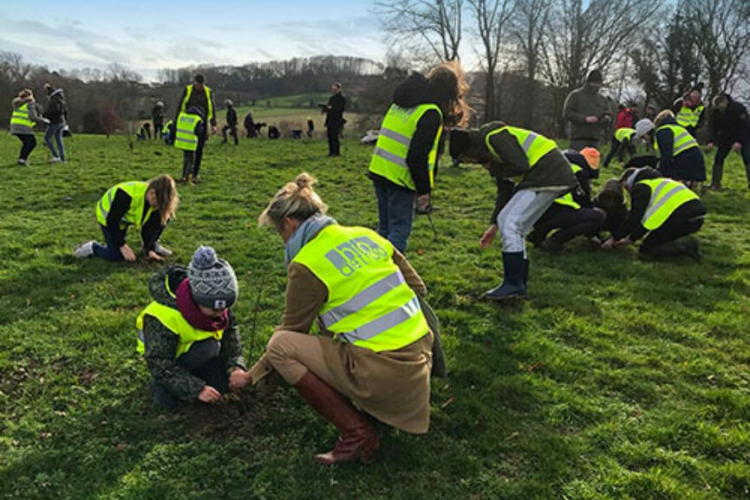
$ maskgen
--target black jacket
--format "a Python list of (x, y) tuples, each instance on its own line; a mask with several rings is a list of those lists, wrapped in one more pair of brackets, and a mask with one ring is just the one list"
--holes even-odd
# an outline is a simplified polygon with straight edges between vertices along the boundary
[[(106, 227), (112, 236), (113, 242), (119, 249), (125, 242), (126, 230), (120, 229), (120, 223), (132, 204), (132, 198), (128, 193), (121, 189), (117, 189), (108, 214)], [(156, 209), (145, 222), (141, 229), (141, 233), (143, 248), (145, 252), (153, 250), (158, 234), (162, 228), (160, 212)], [(144, 199), (144, 213), (147, 213), (149, 206), (148, 201)]]
[(48, 95), (49, 103), (43, 115), (46, 118), (53, 124), (65, 123), (67, 116), (67, 112), (66, 101), (62, 89), (53, 89)]
[[(706, 173), (705, 158), (700, 148), (691, 148), (681, 153), (676, 158), (673, 153), (674, 149), (674, 135), (672, 131), (668, 129), (663, 129), (656, 132), (655, 139), (659, 148), (660, 157), (658, 169), (664, 176), (679, 180), (692, 181), (697, 181), (701, 182), (706, 180)], [(675, 119), (667, 118), (661, 125), (677, 125)]]
[(737, 142), (747, 144), (750, 139), (750, 121), (747, 110), (744, 105), (731, 99), (731, 96), (725, 96), (729, 99), (729, 103), (724, 113), (715, 108), (711, 114), (709, 122), (710, 141), (719, 145), (726, 145), (730, 146)]
[(327, 104), (331, 108), (326, 110), (325, 128), (342, 128), (345, 122), (343, 116), (346, 106), (346, 99), (340, 91), (330, 97)]
[(237, 115), (235, 108), (231, 106), (229, 106), (226, 111), (226, 117), (227, 125), (228, 125), (232, 128), (236, 128), (238, 122)]

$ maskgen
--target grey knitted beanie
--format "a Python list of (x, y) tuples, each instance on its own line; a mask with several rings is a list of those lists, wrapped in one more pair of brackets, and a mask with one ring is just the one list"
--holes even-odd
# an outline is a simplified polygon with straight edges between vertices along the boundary
[(231, 265), (224, 260), (218, 258), (214, 249), (208, 246), (201, 246), (196, 250), (188, 267), (188, 276), (190, 288), (193, 299), (197, 304), (214, 309), (222, 309), (230, 307), (236, 302), (238, 294), (238, 283)]

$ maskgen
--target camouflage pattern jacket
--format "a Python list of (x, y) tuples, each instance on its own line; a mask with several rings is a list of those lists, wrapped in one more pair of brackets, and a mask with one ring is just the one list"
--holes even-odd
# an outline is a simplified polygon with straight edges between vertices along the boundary
[[(178, 337), (155, 318), (147, 315), (144, 319), (143, 332), (146, 349), (144, 356), (149, 370), (156, 381), (162, 384), (179, 399), (192, 402), (196, 400), (205, 383), (202, 379), (193, 375), (185, 368), (178, 364), (175, 354), (178, 346)], [(187, 278), (187, 269), (182, 266), (173, 265), (156, 273), (149, 282), (149, 290), (154, 300), (169, 307), (176, 308), (176, 302), (170, 291), (174, 292), (182, 281)], [(229, 371), (237, 367), (246, 370), (245, 362), (242, 356), (241, 341), (232, 309), (229, 309), (229, 325), (223, 335), (219, 356)]]

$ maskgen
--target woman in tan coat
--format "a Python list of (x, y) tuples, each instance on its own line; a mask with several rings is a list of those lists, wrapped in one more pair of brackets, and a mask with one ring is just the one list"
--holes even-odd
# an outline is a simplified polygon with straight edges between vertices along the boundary
[[(366, 228), (341, 226), (325, 214), (328, 208), (312, 188), (314, 179), (304, 172), (277, 193), (259, 219), (261, 225), (273, 225), (284, 241), (288, 275), (285, 308), (281, 323), (268, 343), (266, 352), (247, 377), (255, 383), (272, 371), (277, 372), (322, 416), (338, 428), (340, 436), (332, 451), (314, 457), (318, 463), (331, 464), (361, 458), (365, 464), (372, 461), (379, 442), (377, 433), (363, 413), (410, 433), (426, 433), (429, 426), (429, 402), (433, 339), (417, 296), (426, 292), (424, 283), (405, 258), (388, 241)], [(316, 318), (322, 335), (309, 335)]]

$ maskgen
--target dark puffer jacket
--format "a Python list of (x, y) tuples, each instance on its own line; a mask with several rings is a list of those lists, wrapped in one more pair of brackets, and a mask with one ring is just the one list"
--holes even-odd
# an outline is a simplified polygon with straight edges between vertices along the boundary
[(739, 142), (744, 145), (750, 142), (750, 121), (747, 110), (744, 105), (733, 100), (730, 96), (725, 94), (725, 96), (728, 100), (728, 104), (726, 109), (723, 113), (716, 108), (712, 113), (709, 121), (710, 141), (719, 145), (731, 146), (733, 143)]
[[(150, 372), (156, 381), (162, 384), (179, 399), (192, 402), (196, 400), (201, 391), (206, 384), (203, 380), (193, 375), (185, 368), (177, 363), (175, 356), (178, 346), (178, 336), (153, 317), (147, 315), (144, 319), (143, 333), (146, 350), (144, 356)], [(149, 281), (149, 290), (154, 300), (163, 305), (176, 309), (176, 302), (170, 292), (174, 293), (183, 280), (187, 278), (187, 268), (174, 265), (159, 271)], [(247, 369), (242, 355), (241, 342), (233, 312), (230, 308), (229, 313), (229, 325), (223, 334), (219, 356), (228, 370), (235, 367)]]

